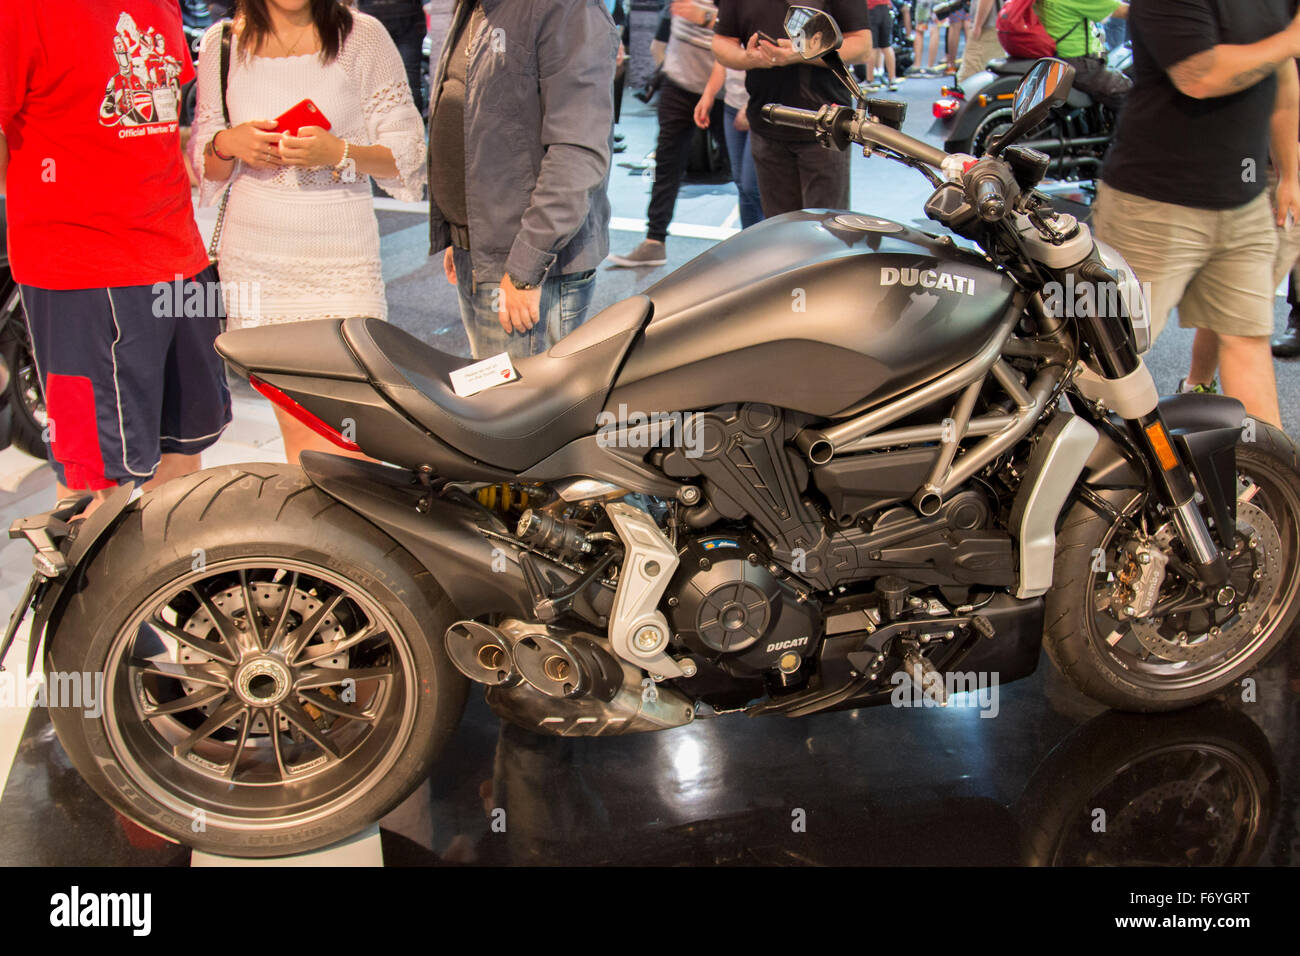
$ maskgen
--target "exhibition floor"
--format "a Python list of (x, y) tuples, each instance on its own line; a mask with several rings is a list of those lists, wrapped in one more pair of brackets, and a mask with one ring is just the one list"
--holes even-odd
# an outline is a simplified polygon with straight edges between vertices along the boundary
[[(1300, 640), (1291, 640), (1256, 674), (1252, 693), (1175, 715), (1140, 717), (1108, 713), (1067, 686), (1044, 657), (1032, 678), (998, 689), (993, 705), (876, 707), (798, 719), (725, 717), (655, 734), (593, 739), (543, 738), (501, 723), (474, 690), (463, 721), (425, 784), (381, 824), (372, 861), (386, 864), (1012, 864), (1019, 863), (1292, 865), (1300, 848)], [(191, 852), (147, 833), (115, 814), (72, 769), (43, 710), (0, 706), (0, 865), (191, 865)], [(466, 352), (454, 296), (427, 250), (427, 224), (418, 207), (378, 200), (391, 321), (443, 350)], [(599, 271), (595, 307), (602, 307), (646, 287), (735, 230), (734, 188), (726, 184), (684, 187), (664, 269)], [(854, 208), (913, 223), (927, 189), (921, 177), (891, 164), (854, 158)], [(204, 464), (283, 459), (283, 449), (269, 406), (247, 388), (236, 389), (235, 422)], [(48, 468), (11, 449), (0, 454), (0, 521), (49, 508), (54, 481)], [(637, 171), (616, 165), (611, 184), (614, 251), (627, 251), (640, 241), (649, 180)], [(1171, 326), (1149, 361), (1161, 390), (1170, 392), (1185, 370), (1191, 335)], [(31, 550), (12, 542), (0, 551), (0, 608), (13, 607), (30, 573)], [(615, 160), (634, 164), (654, 145), (654, 115), (629, 97), (622, 126), (630, 148)], [(939, 80), (909, 80), (902, 89), (913, 113), (906, 130), (924, 135)], [(1284, 425), (1300, 435), (1300, 362), (1278, 365)], [(10, 677), (26, 660), (25, 632), (10, 656)]]

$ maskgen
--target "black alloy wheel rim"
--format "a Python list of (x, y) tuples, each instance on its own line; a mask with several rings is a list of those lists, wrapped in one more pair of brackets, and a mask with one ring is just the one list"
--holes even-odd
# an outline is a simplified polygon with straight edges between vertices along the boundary
[(368, 791), (392, 768), (414, 730), (416, 695), (412, 650), (389, 614), (362, 588), (332, 571), (301, 560), (245, 558), (210, 564), (166, 585), (142, 603), (115, 637), (105, 664), (104, 726), (110, 745), (133, 784), (174, 812), (239, 830), (300, 826), (338, 812)]
[[(1172, 661), (1161, 658), (1138, 639), (1130, 622), (1115, 616), (1112, 595), (1116, 583), (1114, 568), (1119, 568), (1129, 529), (1125, 521), (1112, 524), (1101, 545), (1105, 558), (1102, 571), (1095, 566), (1089, 573), (1087, 592), (1093, 612), (1086, 624), (1087, 636), (1105, 664), (1129, 682), (1148, 689), (1168, 691), (1189, 689), (1213, 681), (1234, 668), (1269, 640), (1300, 591), (1300, 499), (1281, 474), (1271, 467), (1252, 462), (1249, 471), (1239, 468), (1237, 485), (1248, 493), (1248, 502), (1271, 519), (1281, 550), (1280, 555), (1267, 557), (1283, 569), (1277, 584), (1265, 595), (1255, 574), (1265, 575), (1259, 557), (1243, 534), (1240, 514), (1236, 544), (1229, 558), (1231, 582), (1238, 598), (1230, 608), (1206, 609), (1203, 619), (1191, 619), (1205, 628), (1194, 632), (1184, 620), (1171, 624), (1193, 644), (1211, 638), (1210, 628), (1230, 629), (1238, 618), (1234, 610), (1258, 601), (1267, 601), (1254, 626), (1197, 660)], [(1161, 597), (1181, 583), (1172, 569), (1166, 578)]]

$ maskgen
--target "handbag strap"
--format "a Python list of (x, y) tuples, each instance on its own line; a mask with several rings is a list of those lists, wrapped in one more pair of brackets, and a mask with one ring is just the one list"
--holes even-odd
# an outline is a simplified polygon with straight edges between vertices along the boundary
[[(220, 66), (220, 89), (223, 115), (228, 129), (231, 124), (227, 98), (231, 51), (231, 26), (229, 21), (223, 21), (221, 33)], [(211, 262), (217, 261), (230, 189), (228, 184), (222, 195), (213, 232), (207, 252)]]
[(220, 66), (220, 87), (223, 115), (228, 128), (231, 124), (227, 96), (231, 56), (231, 21), (223, 21), (221, 33)]

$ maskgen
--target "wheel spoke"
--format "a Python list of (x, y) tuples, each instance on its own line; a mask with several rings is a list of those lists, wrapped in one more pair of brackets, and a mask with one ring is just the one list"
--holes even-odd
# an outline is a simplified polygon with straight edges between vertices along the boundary
[(380, 628), (372, 622), (359, 629), (351, 635), (335, 641), (319, 645), (320, 650), (298, 663), (308, 664), (321, 659), (332, 657), (350, 649), (378, 633)]
[(131, 668), (150, 675), (183, 681), (189, 681), (228, 689), (230, 685), (229, 679), (224, 675), (203, 669), (211, 665), (195, 663), (189, 664), (138, 658), (133, 658), (129, 664)]
[(317, 726), (315, 722), (300, 704), (292, 698), (287, 698), (278, 705), (280, 710), (288, 720), (300, 729), (304, 735), (326, 754), (332, 760), (340, 759), (341, 755), (335, 742)]
[(243, 753), (254, 718), (254, 714), (250, 708), (244, 707), (243, 712), (243, 719), (237, 740), (234, 745), (234, 751), (223, 775), (228, 780), (233, 781), (237, 768), (239, 760)]
[(144, 713), (145, 719), (151, 720), (199, 708), (207, 704), (218, 701), (226, 696), (227, 691), (223, 686), (199, 691), (152, 707)]
[(317, 691), (304, 691), (299, 695), (313, 706), (320, 710), (347, 719), (358, 720), (368, 723), (373, 723), (378, 719), (377, 715), (352, 708)]
[(173, 754), (176, 758), (180, 759), (190, 752), (197, 743), (209, 737), (219, 729), (232, 720), (244, 706), (237, 701), (232, 700), (218, 708), (195, 730), (187, 737), (173, 747)]
[(237, 661), (237, 657), (231, 654), (227, 645), (200, 638), (162, 620), (159, 616), (155, 615), (148, 623), (149, 626), (205, 656), (229, 665), (234, 665)]
[(285, 634), (285, 629), (290, 616), (291, 610), (299, 579), (299, 575), (297, 571), (293, 572), (285, 589), (285, 595), (279, 612), (270, 632), (267, 644), (267, 650), (276, 649), (282, 646)]
[(325, 602), (308, 618), (300, 623), (298, 627), (283, 637), (285, 660), (291, 664), (306, 645), (324, 620), (331, 614), (344, 597), (343, 593), (339, 592)]
[(390, 680), (393, 675), (393, 668), (386, 666), (370, 668), (350, 669), (322, 668), (312, 668), (299, 672), (294, 689), (298, 691), (336, 685), (348, 680), (358, 683), (370, 680)]
[(238, 660), (241, 650), (241, 642), (238, 628), (235, 621), (218, 608), (197, 586), (191, 586), (188, 590), (194, 596), (211, 619), (219, 635), (231, 654)]
[(267, 649), (259, 613), (254, 602), (252, 591), (246, 570), (240, 570), (241, 591), (245, 608), (245, 614), (246, 632), (256, 651), (261, 652)]

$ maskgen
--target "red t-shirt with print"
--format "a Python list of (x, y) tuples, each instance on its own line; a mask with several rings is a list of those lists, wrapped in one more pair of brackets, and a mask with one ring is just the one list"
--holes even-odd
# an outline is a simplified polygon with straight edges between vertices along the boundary
[(50, 290), (144, 285), (199, 273), (209, 262), (194, 220), (189, 181), (182, 158), (177, 115), (181, 86), (194, 76), (176, 0), (4, 0), (0, 5), (0, 128), (7, 138), (10, 157), (6, 181), (9, 254), (15, 278), (21, 283)]

